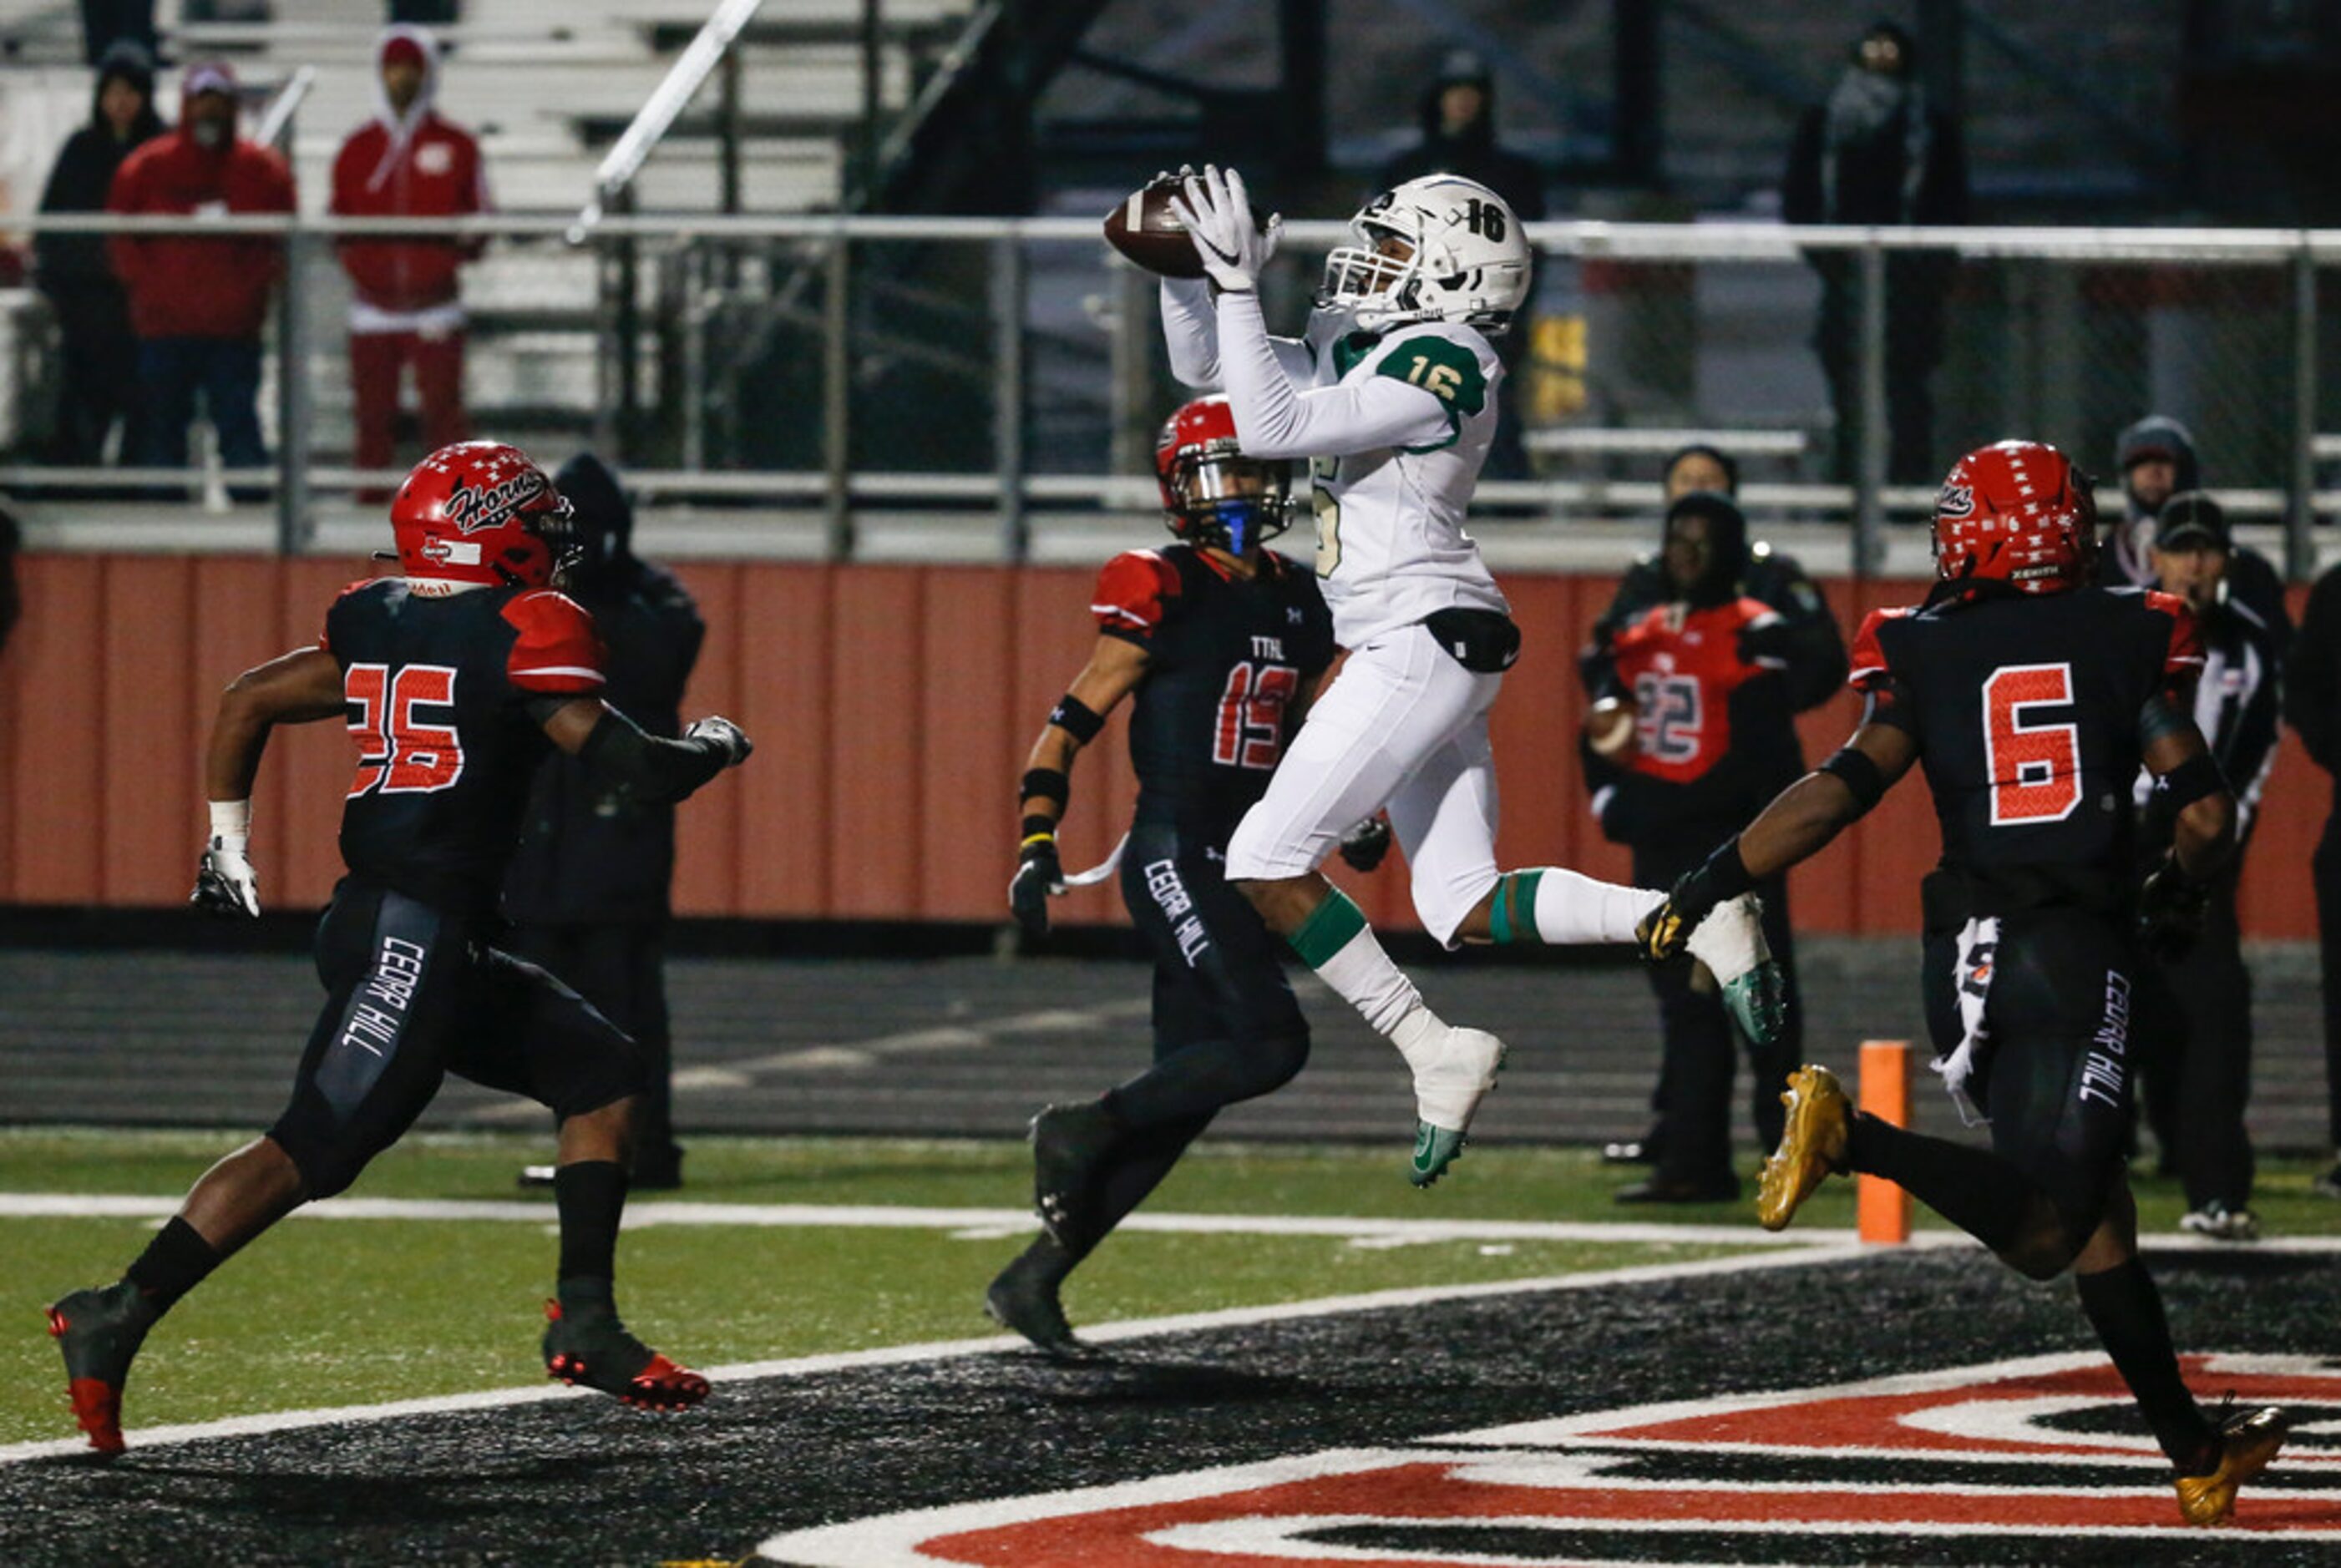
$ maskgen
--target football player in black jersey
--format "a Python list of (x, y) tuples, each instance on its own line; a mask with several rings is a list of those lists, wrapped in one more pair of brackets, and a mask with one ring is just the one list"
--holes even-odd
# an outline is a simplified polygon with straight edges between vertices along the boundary
[(272, 727), (345, 717), (358, 755), (339, 836), (347, 869), (318, 928), (315, 961), (330, 996), (300, 1061), (289, 1106), (268, 1133), (226, 1156), (197, 1181), (180, 1210), (114, 1285), (72, 1292), (49, 1308), (78, 1423), (101, 1454), (121, 1452), (120, 1397), (134, 1356), (154, 1323), (222, 1262), (302, 1203), (338, 1193), (413, 1122), (449, 1073), (537, 1099), (559, 1116), (559, 1277), (543, 1346), (549, 1374), (653, 1408), (683, 1409), (706, 1396), (708, 1383), (629, 1335), (613, 1305), (613, 1257), (644, 1065), (629, 1039), (558, 980), (496, 949), (496, 900), (536, 764), (556, 745), (646, 799), (680, 799), (748, 755), (749, 741), (728, 719), (702, 718), (674, 740), (647, 735), (601, 700), (603, 651), (589, 616), (551, 586), (569, 545), (568, 504), (526, 454), (502, 443), (474, 441), (442, 449), (415, 467), (392, 504), (401, 576), (353, 584), (329, 610), (321, 640), (244, 673), (224, 692), (204, 766), (213, 828), (192, 901), (230, 914), (258, 916), (257, 881), (248, 855), (249, 795)]
[(1260, 792), (1335, 653), (1330, 619), (1310, 571), (1261, 547), (1289, 524), (1289, 463), (1240, 457), (1227, 399), (1214, 395), (1183, 405), (1161, 430), (1156, 464), (1167, 521), (1178, 543), (1118, 555), (1103, 568), (1091, 604), (1101, 638), (1033, 745), (1021, 789), (1021, 847), (1009, 899), (1017, 919), (1035, 936), (1048, 928), (1047, 898), (1065, 888), (1055, 838), (1075, 758), (1121, 701), (1133, 699), (1129, 740), (1141, 791), (1119, 866), (1125, 903), (1153, 951), (1154, 1066), (1092, 1102), (1047, 1107), (1034, 1119), (1035, 1197), (1045, 1232), (991, 1284), (984, 1305), (995, 1319), (1055, 1355), (1081, 1353), (1058, 1300), (1067, 1275), (1157, 1184), (1220, 1107), (1272, 1091), (1298, 1073), (1309, 1055), (1310, 1033), (1260, 917), (1223, 876), (1226, 838)]
[[(1785, 1135), (1763, 1172), (1758, 1217), (1777, 1231), (1830, 1172), (1864, 1172), (1894, 1180), (2035, 1280), (2073, 1270), (2084, 1310), (2174, 1467), (2183, 1517), (2198, 1525), (2229, 1518), (2238, 1486), (2266, 1467), (2287, 1434), (2287, 1417), (2272, 1406), (2213, 1424), (2185, 1386), (2157, 1289), (2136, 1254), (2136, 1216), (2123, 1154), (2131, 1099), (2130, 1016), (2139, 939), (2196, 918), (2234, 841), (2235, 800), (2190, 714), (2202, 648), (2186, 603), (2162, 592), (2088, 587), (2097, 520), (2086, 481), (2054, 447), (2006, 441), (1963, 457), (1940, 491), (1934, 526), (1938, 583), (1920, 606), (1871, 613), (1857, 636), (1851, 680), (1868, 699), (1864, 719), (1845, 748), (1796, 783), (1679, 885), (1642, 929), (1647, 954), (1665, 958), (1708, 907), (1818, 852), (1915, 765), (1923, 767), (1941, 829), (1942, 860), (1922, 885), (1926, 1010), (1941, 1071), (1967, 1118), (1989, 1120), (1989, 1150), (1918, 1135), (1852, 1109), (1835, 1076), (1811, 1065), (1791, 1076)], [(2142, 762), (2176, 819), (2172, 849), (2139, 890), (2131, 889), (2132, 790)]]

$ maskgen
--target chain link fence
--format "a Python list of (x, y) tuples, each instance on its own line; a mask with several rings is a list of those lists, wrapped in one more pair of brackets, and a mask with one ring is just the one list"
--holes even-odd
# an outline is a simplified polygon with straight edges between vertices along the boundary
[[(56, 461), (56, 402), (69, 350), (37, 290), (0, 291), (0, 484), (42, 515), (84, 516), (127, 499), (222, 512), (271, 506), (281, 546), (299, 550), (400, 474), (355, 469), (346, 287), (334, 243), (358, 232), (486, 243), (464, 276), (470, 423), (555, 460), (589, 444), (623, 463), (656, 499), (737, 521), (737, 548), (754, 553), (766, 523), (793, 520), (790, 548), (851, 555), (869, 517), (913, 511), (961, 532), (971, 554), (1021, 558), (1037, 518), (1150, 509), (1151, 432), (1182, 394), (1165, 372), (1151, 280), (1112, 257), (1087, 223), (1050, 220), (618, 218), (579, 230), (556, 220), (503, 218), (429, 225), (344, 220), (210, 220), (205, 231), (271, 233), (285, 247), (286, 280), (266, 336), (262, 402), (270, 469), (224, 473), (200, 441), (189, 471)], [(2286, 525), (2295, 572), (2308, 565), (2316, 518), (2341, 426), (2341, 340), (2324, 300), (2341, 259), (2341, 235), (2278, 231), (1791, 230), (1776, 225), (1558, 223), (1533, 230), (1542, 254), (1533, 311), (1504, 343), (1515, 422), (1479, 493), (1490, 537), (1649, 515), (1665, 452), (1703, 439), (1739, 459), (1749, 508), (1768, 521), (1839, 528), (1860, 571), (1882, 567), (1896, 522), (1924, 516), (1937, 476), (1961, 450), (2013, 433), (2051, 440), (2105, 473), (2120, 428), (2149, 412), (2177, 416), (2197, 435), (2204, 479), (2247, 524)], [(1270, 319), (1298, 331), (1338, 224), (1293, 224), (1265, 287)], [(173, 220), (39, 219), (17, 226), (168, 229)], [(411, 417), (401, 432), (400, 461), (420, 453)]]

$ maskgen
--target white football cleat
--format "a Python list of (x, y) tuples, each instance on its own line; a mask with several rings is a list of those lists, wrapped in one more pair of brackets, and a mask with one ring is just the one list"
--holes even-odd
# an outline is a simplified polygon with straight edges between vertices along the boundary
[(1410, 1179), (1418, 1187), (1434, 1183), (1460, 1154), (1468, 1127), (1481, 1100), (1493, 1089), (1506, 1055), (1506, 1046), (1497, 1037), (1483, 1030), (1441, 1026), (1439, 1032), (1406, 1054), (1412, 1073), (1418, 1105), (1418, 1125)]
[(1715, 976), (1724, 1004), (1744, 1034), (1758, 1045), (1773, 1043), (1786, 1027), (1785, 984), (1778, 966), (1772, 957), (1761, 926), (1763, 905), (1757, 894), (1744, 893), (1718, 905), (1689, 936), (1684, 948)]

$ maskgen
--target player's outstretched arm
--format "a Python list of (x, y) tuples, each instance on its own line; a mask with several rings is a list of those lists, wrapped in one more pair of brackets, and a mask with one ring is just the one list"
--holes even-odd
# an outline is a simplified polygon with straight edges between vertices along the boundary
[(204, 780), (211, 826), (191, 901), (203, 908), (256, 918), (259, 913), (256, 875), (248, 858), (251, 792), (271, 729), (277, 724), (314, 721), (344, 714), (343, 674), (335, 658), (318, 648), (294, 650), (239, 675), (223, 692), (205, 753)]
[(1031, 936), (1045, 935), (1049, 923), (1047, 899), (1066, 891), (1055, 833), (1070, 799), (1070, 773), (1081, 748), (1098, 733), (1107, 717), (1145, 677), (1150, 658), (1144, 648), (1121, 637), (1101, 635), (1090, 658), (1051, 712), (1028, 754), (1027, 769), (1019, 787), (1019, 860), (1009, 888), (1010, 908), (1020, 925)]
[(1908, 771), (1919, 756), (1916, 738), (1897, 725), (1872, 720), (1862, 725), (1841, 749), (1782, 792), (1740, 834), (1724, 843), (1706, 862), (1679, 879), (1665, 902), (1643, 920), (1637, 934), (1645, 957), (1659, 960), (1674, 956), (1714, 908), (1818, 853), (1868, 810)]
[(725, 769), (744, 762), (753, 747), (744, 732), (730, 720), (714, 715), (692, 721), (679, 739), (651, 735), (599, 698), (541, 699), (530, 709), (557, 747), (583, 761), (594, 775), (651, 803), (679, 802)]

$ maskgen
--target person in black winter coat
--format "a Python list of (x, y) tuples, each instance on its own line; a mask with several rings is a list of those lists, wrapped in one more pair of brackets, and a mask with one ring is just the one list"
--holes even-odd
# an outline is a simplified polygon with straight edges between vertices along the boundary
[[(663, 956), (674, 856), (672, 806), (643, 804), (596, 783), (579, 759), (555, 754), (539, 770), (504, 890), (505, 914), (515, 925), (514, 949), (572, 986), (635, 1041), (650, 1061), (652, 1080), (639, 1114), (633, 1187), (672, 1188), (680, 1186), (682, 1151), (673, 1139), (671, 1089), (672, 1044), (663, 980)], [(692, 596), (669, 571), (636, 557), (632, 549), (633, 510), (613, 471), (590, 453), (563, 466), (554, 483), (573, 506), (586, 556), (564, 590), (591, 613), (606, 649), (607, 700), (651, 734), (672, 738), (681, 732), (680, 707), (705, 630)], [(550, 1185), (553, 1166), (528, 1166), (523, 1185)]]
[[(1808, 108), (1798, 124), (1782, 187), (1782, 213), (1790, 223), (1937, 226), (1965, 223), (1968, 215), (1968, 182), (1959, 123), (1931, 106), (1915, 76), (1911, 39), (1900, 27), (1880, 21), (1857, 40), (1845, 73), (1827, 101)], [(1939, 475), (1940, 464), (1930, 445), (1933, 412), (1929, 377), (1944, 353), (1944, 313), (1957, 259), (1938, 253), (1898, 252), (1888, 255), (1885, 367), (1889, 478), (1898, 483), (1926, 482)], [(1814, 342), (1829, 388), (1837, 422), (1836, 467), (1841, 481), (1853, 479), (1859, 448), (1861, 284), (1858, 253), (1828, 249), (1809, 256), (1822, 286)]]
[[(1497, 192), (1521, 223), (1541, 222), (1547, 215), (1544, 170), (1531, 159), (1502, 148), (1495, 139), (1495, 84), (1491, 71), (1478, 55), (1460, 50), (1449, 52), (1419, 102), (1421, 140), (1383, 166), (1380, 188), (1386, 190), (1427, 174), (1447, 173), (1471, 179)], [(1498, 422), (1484, 473), (1491, 479), (1527, 479), (1529, 471), (1514, 399), (1499, 403)], [(1529, 347), (1531, 314), (1526, 307), (1515, 315), (1510, 330), (1495, 338), (1494, 345), (1509, 376), (1515, 375)], [(1526, 299), (1532, 305), (1536, 289), (1532, 280)]]
[[(2124, 508), (2110, 525), (2098, 553), (2097, 581), (2103, 587), (2153, 586), (2157, 578), (2151, 557), (2157, 517), (2172, 496), (2199, 489), (2199, 459), (2192, 434), (2181, 422), (2166, 415), (2149, 414), (2122, 431), (2117, 440), (2116, 464), (2123, 488)], [(2280, 663), (2294, 634), (2282, 575), (2266, 557), (2246, 546), (2236, 545), (2228, 554), (2225, 581), (2227, 597), (2249, 608), (2266, 629)]]
[[(62, 387), (52, 461), (70, 467), (100, 463), (108, 435), (116, 423), (134, 421), (137, 404), (137, 343), (130, 326), (126, 294), (108, 263), (103, 234), (44, 233), (35, 243), (35, 279), (60, 319)], [(39, 205), (43, 213), (104, 213), (115, 171), (134, 149), (165, 129), (154, 106), (154, 65), (145, 51), (134, 42), (113, 44), (98, 65), (90, 122), (68, 137), (50, 172)], [(133, 450), (132, 432), (125, 428), (123, 451)]]
[[(1744, 518), (1728, 496), (1702, 489), (1677, 495), (1667, 509), (1661, 551), (1632, 569), (1579, 661), (1586, 690), (1596, 700), (1582, 759), (1603, 835), (1631, 849), (1636, 886), (1667, 887), (1700, 860), (1699, 846), (1734, 834), (1804, 770), (1793, 711), (1826, 698), (1844, 677), (1847, 659), (1832, 617), (1795, 563), (1749, 548)], [(1722, 1202), (1738, 1196), (1730, 1154), (1729, 1102), (1739, 1041), (1718, 997), (1681, 965), (1649, 969), (1664, 1036), (1653, 1130), (1638, 1143), (1609, 1146), (1609, 1158), (1653, 1164), (1652, 1176), (1616, 1194), (1619, 1202)], [(1781, 1132), (1780, 1089), (1798, 1059), (1801, 1024), (1785, 882), (1763, 884), (1765, 937), (1782, 969), (1789, 1025), (1768, 1047), (1748, 1040), (1757, 1132), (1768, 1148)], [(1735, 479), (1724, 454), (1702, 448), (1669, 464), (1686, 474)], [(1750, 590), (1759, 570), (1788, 609), (1784, 611)]]

